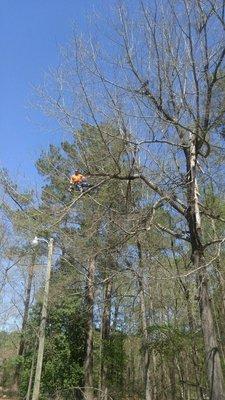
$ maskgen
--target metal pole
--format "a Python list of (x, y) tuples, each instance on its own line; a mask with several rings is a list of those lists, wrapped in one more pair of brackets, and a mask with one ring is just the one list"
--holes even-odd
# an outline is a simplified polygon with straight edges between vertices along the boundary
[(41, 319), (39, 331), (39, 341), (37, 359), (35, 376), (33, 390), (32, 400), (39, 400), (41, 376), (43, 360), (44, 349), (45, 335), (45, 331), (47, 315), (47, 311), (49, 292), (50, 277), (51, 273), (51, 268), (53, 249), (53, 239), (50, 239), (48, 245), (48, 260), (46, 274), (46, 278), (44, 291), (43, 300)]

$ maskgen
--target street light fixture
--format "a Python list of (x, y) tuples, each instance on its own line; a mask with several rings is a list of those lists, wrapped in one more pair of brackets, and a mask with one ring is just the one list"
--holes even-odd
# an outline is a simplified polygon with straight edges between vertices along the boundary
[(31, 242), (32, 245), (36, 246), (40, 243), (38, 242), (44, 242), (48, 244), (49, 244), (49, 241), (43, 238), (38, 238), (36, 235), (35, 237)]
[[(44, 349), (45, 335), (45, 331), (47, 316), (47, 311), (49, 292), (49, 288), (51, 272), (52, 257), (53, 251), (53, 239), (50, 237), (49, 241), (43, 238), (39, 238), (36, 236), (31, 243), (36, 246), (41, 242), (44, 242), (48, 244), (48, 261), (46, 271), (45, 286), (44, 288), (43, 301), (41, 319), (39, 330), (39, 343), (38, 348), (36, 368), (35, 375), (33, 390), (32, 400), (39, 400), (40, 392), (40, 388), (41, 376), (43, 360)], [(29, 399), (29, 395), (26, 397)], [(28, 391), (29, 393), (29, 388)]]

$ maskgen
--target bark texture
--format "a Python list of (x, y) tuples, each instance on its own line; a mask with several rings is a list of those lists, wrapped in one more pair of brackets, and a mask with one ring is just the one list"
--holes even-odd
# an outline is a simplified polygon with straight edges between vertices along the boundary
[(85, 388), (84, 390), (85, 400), (94, 400), (93, 379), (93, 318), (94, 296), (94, 287), (95, 265), (95, 260), (94, 258), (89, 261), (88, 269), (87, 284), (86, 302), (87, 312), (87, 344), (86, 355), (84, 365), (85, 376), (84, 377), (84, 384)]

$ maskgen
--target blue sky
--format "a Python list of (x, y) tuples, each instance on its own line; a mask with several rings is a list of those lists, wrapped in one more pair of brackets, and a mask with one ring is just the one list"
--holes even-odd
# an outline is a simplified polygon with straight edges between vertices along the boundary
[[(56, 67), (59, 63), (59, 45), (66, 44), (70, 39), (74, 25), (85, 34), (89, 31), (88, 16), (95, 10), (102, 10), (102, 0), (0, 0), (0, 52), (1, 56), (0, 73), (0, 167), (5, 167), (9, 172), (11, 177), (23, 187), (35, 186), (40, 184), (41, 180), (34, 165), (42, 149), (46, 149), (49, 143), (59, 143), (61, 138), (58, 131), (51, 133), (37, 126), (45, 121), (41, 114), (32, 112), (28, 105), (33, 93), (33, 85), (41, 84), (43, 80), (45, 71), (50, 67)], [(6, 327), (13, 329), (18, 322), (18, 313), (7, 318)], [(8, 298), (4, 296), (4, 308), (11, 308), (11, 293), (8, 289)]]
[(101, 10), (103, 0), (0, 0), (0, 46), (1, 52), (0, 75), (1, 84), (0, 105), (0, 165), (8, 169), (10, 173), (26, 185), (40, 181), (33, 164), (40, 153), (41, 149), (46, 148), (50, 142), (56, 142), (60, 140), (58, 136), (40, 129), (36, 124), (42, 122), (39, 114), (30, 118), (28, 103), (32, 96), (33, 91), (32, 86), (42, 82), (46, 70), (50, 67), (57, 66), (59, 61), (58, 46), (67, 42), (70, 38), (74, 22), (81, 32), (87, 33), (88, 28), (87, 17), (94, 10)]

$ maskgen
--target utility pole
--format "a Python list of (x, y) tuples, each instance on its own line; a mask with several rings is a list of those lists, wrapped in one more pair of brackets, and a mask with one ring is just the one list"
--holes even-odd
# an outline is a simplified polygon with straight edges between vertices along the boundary
[(44, 239), (36, 237), (32, 243), (37, 245), (39, 241), (45, 241), (48, 245), (48, 260), (46, 274), (45, 284), (43, 297), (43, 301), (41, 319), (39, 330), (39, 339), (37, 359), (35, 375), (34, 382), (32, 400), (39, 400), (40, 390), (41, 376), (43, 360), (44, 349), (45, 335), (45, 331), (47, 315), (48, 300), (49, 294), (49, 289), (51, 270), (52, 259), (53, 249), (53, 240), (52, 238), (48, 241)]

